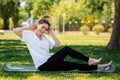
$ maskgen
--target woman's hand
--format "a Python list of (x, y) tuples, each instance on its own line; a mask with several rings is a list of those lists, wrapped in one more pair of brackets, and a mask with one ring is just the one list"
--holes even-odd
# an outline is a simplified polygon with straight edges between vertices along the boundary
[(54, 48), (55, 47), (60, 47), (61, 45), (60, 41), (59, 40), (56, 36), (53, 30), (51, 29), (49, 29), (48, 34), (50, 34), (53, 38), (55, 42)]
[(30, 30), (34, 30), (33, 31), (37, 28), (37, 24), (33, 24), (30, 26)]
[(49, 33), (47, 34), (54, 35), (54, 31), (51, 29), (49, 29), (48, 32)]

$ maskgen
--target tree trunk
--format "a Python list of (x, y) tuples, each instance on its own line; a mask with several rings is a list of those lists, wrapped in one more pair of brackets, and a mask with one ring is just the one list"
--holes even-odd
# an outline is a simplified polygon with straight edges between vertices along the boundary
[(120, 48), (120, 0), (115, 0), (115, 13), (114, 17), (113, 30), (110, 41), (109, 42), (107, 46), (108, 49), (111, 50), (119, 50)]
[(9, 20), (8, 22), (9, 18), (4, 18), (3, 20), (4, 24), (4, 28), (2, 28), (6, 30), (9, 29)]
[(18, 10), (19, 4), (19, 0), (0, 0), (0, 16), (3, 20), (4, 24), (4, 29), (9, 29), (9, 18), (12, 18), (14, 23), (15, 23), (16, 26), (18, 21), (19, 16), (18, 12), (19, 14), (19, 8)]

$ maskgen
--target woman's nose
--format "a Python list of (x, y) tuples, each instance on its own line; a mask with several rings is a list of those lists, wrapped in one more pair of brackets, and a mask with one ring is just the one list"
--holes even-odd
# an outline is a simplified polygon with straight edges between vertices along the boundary
[(42, 29), (42, 32), (45, 32), (45, 29)]

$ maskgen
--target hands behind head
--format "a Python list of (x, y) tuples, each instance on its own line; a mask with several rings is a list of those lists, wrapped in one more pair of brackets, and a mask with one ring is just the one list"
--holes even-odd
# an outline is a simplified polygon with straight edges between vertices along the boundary
[(34, 31), (37, 27), (37, 24), (32, 24), (30, 27), (30, 29)]
[[(46, 30), (46, 34), (54, 35), (54, 32), (50, 27), (47, 32)], [(37, 27), (37, 24), (33, 24), (30, 26), (30, 30), (34, 31)]]
[(54, 33), (54, 32), (51, 28), (49, 29), (47, 34), (53, 35)]

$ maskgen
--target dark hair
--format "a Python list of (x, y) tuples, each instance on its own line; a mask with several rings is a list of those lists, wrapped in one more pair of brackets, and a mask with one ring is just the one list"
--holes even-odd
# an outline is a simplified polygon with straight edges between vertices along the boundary
[(49, 28), (50, 26), (50, 22), (49, 24), (48, 20), (44, 19), (40, 19), (39, 21), (38, 19), (38, 24), (43, 24), (44, 23), (48, 24)]

